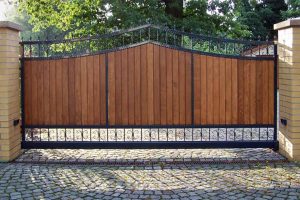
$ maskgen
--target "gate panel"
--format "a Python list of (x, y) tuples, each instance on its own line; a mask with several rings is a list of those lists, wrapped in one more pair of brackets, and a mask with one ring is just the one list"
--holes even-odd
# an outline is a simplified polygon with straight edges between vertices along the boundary
[(96, 124), (105, 125), (106, 107), (105, 86), (105, 55), (90, 56), (86, 57), (51, 60), (24, 60), (24, 79), (26, 92), (24, 95), (24, 112), (28, 114), (24, 121), (26, 125), (67, 125), (71, 124), (82, 125), (91, 125)]
[(196, 125), (205, 124), (210, 125), (235, 124), (241, 124), (245, 125), (254, 124), (260, 124), (269, 125), (273, 123), (274, 117), (274, 69), (272, 60), (249, 60), (245, 59), (241, 60), (227, 58), (207, 56), (204, 55), (194, 54), (194, 89), (195, 99), (194, 116)]
[[(276, 48), (273, 43), (215, 39), (166, 29), (159, 29), (155, 26), (148, 25), (131, 31), (140, 31), (135, 34), (120, 32), (110, 35), (58, 41), (28, 41), (22, 42), (25, 52), (21, 60), (22, 66), (22, 147), (27, 148), (166, 148), (209, 148), (266, 147), (277, 148), (276, 105)], [(274, 47), (273, 53), (269, 47), (262, 56), (259, 48), (265, 48), (262, 44)], [(52, 47), (69, 47), (62, 51)], [(140, 43), (136, 41), (139, 35)], [(126, 46), (130, 39), (132, 43)], [(124, 45), (114, 47), (120, 43)]]

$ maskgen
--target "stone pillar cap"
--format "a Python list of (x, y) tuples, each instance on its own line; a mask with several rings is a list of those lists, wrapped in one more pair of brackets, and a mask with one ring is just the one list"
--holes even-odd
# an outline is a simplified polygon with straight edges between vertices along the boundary
[(22, 27), (20, 25), (10, 21), (0, 21), (0, 28), (6, 28), (11, 29), (17, 31), (21, 31), (22, 29)]
[(300, 27), (300, 17), (298, 17), (296, 18), (288, 19), (288, 20), (275, 24), (274, 25), (274, 30), (277, 30), (286, 28), (298, 26)]

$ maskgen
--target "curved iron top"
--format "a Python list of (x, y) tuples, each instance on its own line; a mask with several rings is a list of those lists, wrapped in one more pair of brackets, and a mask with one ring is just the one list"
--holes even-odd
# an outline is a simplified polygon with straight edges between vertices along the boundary
[[(147, 41), (151, 42), (151, 41), (166, 45), (195, 51), (212, 53), (221, 55), (244, 56), (275, 56), (274, 41), (258, 41), (246, 40), (223, 38), (191, 33), (151, 24), (144, 24), (146, 25), (138, 26), (133, 28), (115, 31), (110, 33), (85, 37), (67, 39), (45, 40), (38, 40), (22, 41), (19, 43), (23, 46), (24, 50), (30, 52), (28, 56), (22, 56), (25, 57), (56, 57), (80, 55), (85, 54), (88, 52), (99, 52), (105, 50), (114, 49)], [(69, 44), (73, 44), (72, 50), (67, 51), (63, 50), (57, 51), (53, 45), (67, 45)], [(97, 50), (95, 50), (95, 43), (93, 47), (94, 51), (90, 49), (91, 45), (84, 42), (98, 42)], [(134, 39), (138, 34), (139, 40)], [(114, 45), (108, 45), (104, 43), (109, 43)], [(98, 45), (102, 42), (101, 47)], [(81, 50), (77, 51), (80, 46)]]
[(114, 31), (110, 33), (96, 35), (87, 37), (83, 37), (68, 39), (43, 40), (29, 40), (21, 41), (20, 44), (47, 44), (51, 43), (52, 44), (56, 43), (75, 42), (89, 40), (99, 39), (104, 38), (108, 38), (114, 36), (120, 35), (136, 31), (149, 28), (157, 29), (163, 31), (169, 32), (175, 34), (187, 36), (197, 39), (210, 40), (216, 40), (233, 43), (249, 44), (253, 43), (260, 44), (267, 44), (271, 45), (274, 44), (273, 41), (256, 41), (252, 40), (234, 39), (229, 38), (217, 37), (187, 32), (174, 29), (170, 29), (170, 28), (157, 25), (150, 24), (147, 24), (139, 26), (132, 28)]

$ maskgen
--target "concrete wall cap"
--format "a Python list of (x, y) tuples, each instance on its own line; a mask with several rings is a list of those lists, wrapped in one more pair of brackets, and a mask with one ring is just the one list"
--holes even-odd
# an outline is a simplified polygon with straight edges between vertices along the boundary
[(289, 19), (285, 21), (275, 24), (274, 25), (274, 30), (284, 29), (285, 28), (294, 27), (296, 26), (300, 27), (300, 17), (296, 18)]
[(22, 27), (20, 25), (10, 21), (0, 21), (0, 28), (6, 28), (11, 29), (17, 31), (21, 31), (22, 29)]

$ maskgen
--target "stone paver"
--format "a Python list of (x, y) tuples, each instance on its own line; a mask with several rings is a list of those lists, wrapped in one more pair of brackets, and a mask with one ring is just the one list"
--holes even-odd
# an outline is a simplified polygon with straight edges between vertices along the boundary
[(143, 165), (147, 164), (150, 165), (164, 163), (182, 164), (195, 163), (201, 164), (216, 163), (235, 163), (280, 162), (285, 162), (286, 160), (284, 157), (270, 149), (257, 148), (255, 149), (161, 149), (117, 150), (118, 149), (111, 150), (99, 149), (89, 150), (78, 149), (76, 150), (66, 149), (62, 150), (56, 149), (52, 150), (38, 149), (32, 149), (27, 151), (20, 157), (15, 162), (30, 163), (69, 163), (67, 164), (76, 163), (74, 164), (82, 163), (119, 165)]
[(92, 165), (34, 164), (11, 163), (9, 164), (0, 164), (0, 199), (300, 199), (300, 165), (295, 163), (251, 164), (179, 165), (172, 165), (144, 167), (138, 166), (116, 167), (104, 167)]

